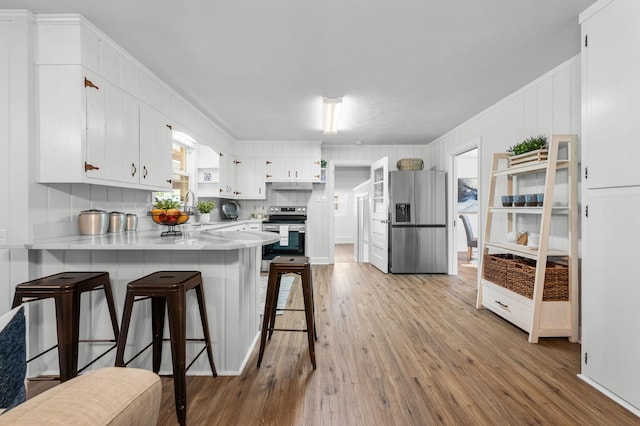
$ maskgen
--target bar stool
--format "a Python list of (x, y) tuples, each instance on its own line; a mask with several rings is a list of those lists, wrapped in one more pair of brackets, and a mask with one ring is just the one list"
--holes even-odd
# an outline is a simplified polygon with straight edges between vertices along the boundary
[[(17, 285), (13, 301), (13, 308), (21, 304), (50, 298), (54, 298), (56, 314), (57, 344), (50, 348), (31, 358), (27, 362), (34, 360), (57, 347), (60, 373), (60, 382), (64, 382), (74, 377), (115, 348), (119, 333), (114, 301), (108, 272), (64, 272), (22, 283)], [(114, 336), (113, 340), (95, 339), (79, 341), (80, 306), (81, 294), (88, 291), (102, 290), (104, 291)], [(78, 352), (79, 342), (109, 342), (115, 344), (82, 368), (78, 369)]]
[[(181, 425), (186, 424), (186, 372), (206, 349), (213, 377), (217, 377), (217, 373), (214, 363), (204, 297), (203, 283), (201, 273), (197, 271), (159, 271), (129, 283), (127, 287), (123, 317), (116, 358), (116, 366), (123, 367), (131, 362), (149, 347), (153, 346), (153, 372), (158, 373), (161, 364), (162, 342), (170, 340), (172, 359), (176, 412), (178, 420)], [(129, 325), (131, 318), (133, 303), (151, 298), (152, 306), (152, 341), (128, 361), (124, 362), (124, 355)], [(200, 339), (186, 338), (186, 292), (192, 289), (196, 291), (204, 337)], [(204, 342), (205, 345), (186, 368), (186, 341)], [(170, 339), (164, 339), (164, 323), (165, 311), (167, 307), (170, 333)]]
[[(298, 331), (307, 333), (310, 357), (314, 369), (316, 369), (315, 350), (315, 341), (317, 341), (317, 335), (315, 321), (315, 314), (313, 294), (312, 275), (311, 268), (308, 257), (300, 256), (277, 256), (270, 264), (265, 307), (262, 326), (260, 350), (257, 365), (258, 369), (260, 367), (264, 352), (268, 332), (269, 341), (274, 331)], [(304, 305), (304, 309), (289, 308), (277, 309), (277, 303), (280, 286), (280, 280), (283, 275), (292, 273), (300, 276), (303, 293)], [(306, 329), (289, 329), (275, 328), (276, 310), (293, 311), (305, 311)]]

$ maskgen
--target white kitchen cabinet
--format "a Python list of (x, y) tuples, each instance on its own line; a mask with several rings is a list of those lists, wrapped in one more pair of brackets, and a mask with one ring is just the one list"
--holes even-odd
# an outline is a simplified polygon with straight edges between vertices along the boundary
[(306, 157), (302, 158), (284, 157), (270, 157), (265, 160), (266, 170), (266, 180), (269, 182), (292, 182), (296, 181), (307, 182), (321, 182), (321, 174), (320, 159), (318, 155), (318, 158), (314, 158)]
[(633, 266), (637, 260), (637, 238), (640, 234), (640, 223), (635, 219), (640, 213), (640, 187), (600, 190), (589, 190), (587, 201), (588, 217), (583, 218), (584, 228), (583, 241), (585, 245), (583, 252), (583, 303), (582, 374), (609, 390), (636, 407), (640, 408), (640, 369), (637, 364), (640, 357), (640, 340), (637, 333), (640, 328), (640, 318), (637, 305), (640, 298), (640, 286)]
[[(125, 182), (131, 184), (139, 184), (139, 176), (138, 172), (140, 155), (138, 147), (139, 131), (139, 122), (138, 101), (122, 90), (91, 72), (87, 72), (86, 77), (90, 84), (85, 88), (87, 108), (86, 158), (87, 168), (87, 176), (94, 178), (99, 178), (115, 182)], [(90, 166), (98, 167), (93, 170)]]
[(582, 377), (636, 413), (640, 413), (640, 369), (638, 365), (640, 346), (638, 304), (640, 289), (634, 265), (637, 260), (636, 248), (640, 227), (636, 218), (640, 215), (640, 170), (636, 163), (640, 150), (637, 142), (637, 98), (640, 93), (640, 55), (637, 50), (640, 39), (640, 3), (634, 0), (600, 0), (579, 16), (582, 27), (582, 93), (583, 111), (582, 152), (585, 171), (583, 183), (582, 249)]
[[(39, 92), (38, 101), (39, 118), (38, 169), (38, 181), (45, 183), (84, 183), (163, 190), (171, 187), (166, 180), (171, 178), (171, 132), (166, 128), (167, 120), (163, 119), (163, 131), (148, 137), (148, 127), (142, 128), (139, 113), (139, 101), (101, 77), (79, 65), (44, 65), (38, 67)], [(154, 170), (152, 179), (148, 176), (150, 169)], [(160, 172), (164, 167), (168, 167), (166, 173)], [(143, 176), (146, 167), (147, 179)]]
[[(39, 136), (38, 151), (38, 181), (45, 183), (61, 182), (70, 183), (85, 183), (158, 190), (171, 189), (171, 132), (166, 126), (170, 121), (139, 101), (135, 87), (136, 64), (116, 45), (101, 34), (82, 17), (52, 16), (38, 20), (38, 56), (37, 60)], [(141, 105), (146, 108), (144, 112), (140, 112)], [(167, 96), (155, 96), (162, 100)]]
[[(598, 2), (594, 7), (599, 8), (596, 15), (582, 22), (583, 106), (584, 115), (582, 140), (584, 144), (583, 166), (585, 167), (585, 183), (588, 188), (598, 188), (640, 185), (640, 169), (637, 165), (637, 158), (640, 158), (640, 144), (632, 142), (637, 139), (638, 131), (637, 121), (638, 101), (640, 94), (640, 52), (637, 48), (640, 44), (640, 28), (637, 24), (640, 17), (640, 2), (632, 0)], [(582, 14), (581, 19), (585, 20), (588, 15)]]
[(236, 189), (234, 193), (236, 199), (266, 199), (265, 182), (266, 165), (264, 159), (251, 158), (235, 159), (236, 173)]
[(171, 185), (172, 169), (171, 164), (172, 128), (168, 118), (159, 112), (145, 104), (140, 103), (140, 184), (148, 187), (155, 188), (171, 189)]
[(233, 198), (235, 197), (236, 179), (236, 172), (235, 157), (231, 154), (227, 152), (221, 152), (219, 155), (219, 196)]
[(197, 153), (197, 197), (215, 197), (219, 196), (219, 166), (220, 156), (210, 147), (202, 144), (198, 144)]

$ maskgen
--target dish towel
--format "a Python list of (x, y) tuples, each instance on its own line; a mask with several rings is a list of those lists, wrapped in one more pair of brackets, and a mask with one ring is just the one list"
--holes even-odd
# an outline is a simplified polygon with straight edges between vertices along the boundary
[(289, 245), (289, 226), (285, 225), (280, 225), (279, 228), (280, 241), (279, 242), (280, 246), (281, 246), (285, 247)]

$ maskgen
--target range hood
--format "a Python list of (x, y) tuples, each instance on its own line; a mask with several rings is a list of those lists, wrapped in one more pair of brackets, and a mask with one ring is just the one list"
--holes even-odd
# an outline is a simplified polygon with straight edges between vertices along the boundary
[(277, 191), (312, 191), (314, 185), (310, 182), (272, 182), (271, 185), (272, 190)]

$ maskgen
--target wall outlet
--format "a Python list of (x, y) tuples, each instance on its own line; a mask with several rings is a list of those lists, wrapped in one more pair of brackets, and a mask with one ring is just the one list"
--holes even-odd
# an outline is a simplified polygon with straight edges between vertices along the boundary
[(0, 244), (7, 243), (7, 230), (5, 229), (0, 229)]

